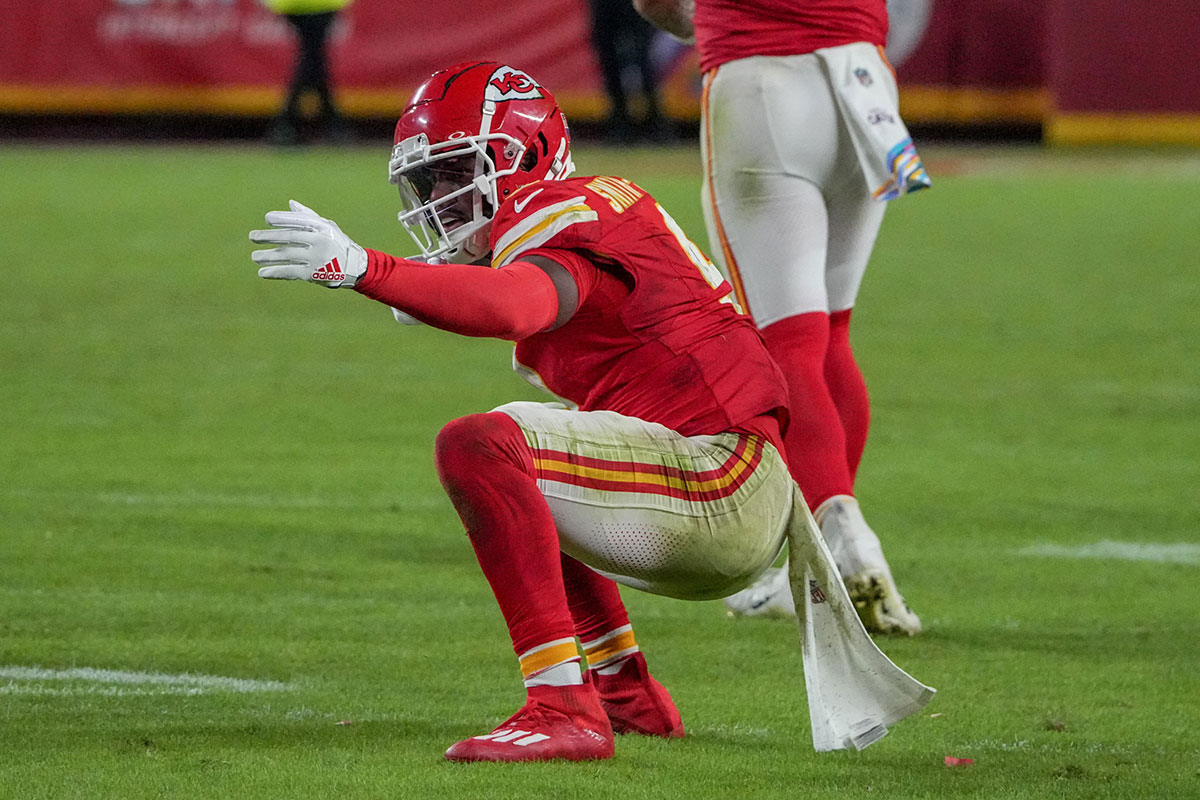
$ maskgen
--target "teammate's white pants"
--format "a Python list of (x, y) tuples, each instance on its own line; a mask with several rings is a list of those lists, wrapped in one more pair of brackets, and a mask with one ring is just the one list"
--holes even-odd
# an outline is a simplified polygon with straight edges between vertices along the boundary
[[(853, 306), (887, 204), (872, 200), (855, 148), (841, 114), (823, 63), (815, 53), (783, 57), (756, 56), (724, 63), (706, 75), (702, 106), (702, 149), (706, 172), (703, 203), (712, 251), (736, 289), (739, 300), (760, 328), (791, 316), (814, 311), (836, 312)], [(870, 79), (888, 82), (891, 95), (896, 96), (894, 76), (885, 61), (876, 53)]]
[(618, 582), (652, 593), (693, 600), (721, 598), (747, 585), (768, 568), (784, 544), (792, 503), (793, 484), (780, 454), (763, 437), (734, 433), (686, 437), (666, 427), (607, 411), (571, 411), (558, 404), (517, 402), (495, 408), (515, 420), (533, 451), (538, 487), (548, 502), (564, 552)]

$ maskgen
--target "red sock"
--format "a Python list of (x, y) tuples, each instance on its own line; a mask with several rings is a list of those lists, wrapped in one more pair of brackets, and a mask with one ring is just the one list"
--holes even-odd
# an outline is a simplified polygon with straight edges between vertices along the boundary
[(532, 455), (521, 430), (513, 420), (501, 412), (472, 415), (452, 421), (443, 428), (436, 440), (435, 460), (439, 476), (462, 521), (510, 631), (515, 652), (519, 655), (549, 642), (568, 640), (573, 649), (574, 628), (563, 582), (557, 533), (549, 508), (535, 483)]
[(629, 624), (629, 619), (616, 583), (569, 556), (561, 554), (561, 565), (569, 606), (574, 622), (576, 636), (583, 642), (588, 642)]
[(830, 337), (824, 367), (825, 380), (839, 415), (845, 435), (846, 456), (852, 484), (855, 478), (868, 435), (870, 412), (869, 398), (865, 382), (854, 357), (850, 343), (849, 332), (851, 308), (830, 314)]
[(790, 395), (790, 423), (784, 440), (790, 472), (800, 487), (811, 509), (832, 495), (852, 493), (852, 481), (847, 459), (845, 435), (838, 411), (825, 380), (826, 353), (830, 337), (830, 319), (824, 312), (813, 312), (786, 318), (761, 330), (769, 351), (783, 372)]

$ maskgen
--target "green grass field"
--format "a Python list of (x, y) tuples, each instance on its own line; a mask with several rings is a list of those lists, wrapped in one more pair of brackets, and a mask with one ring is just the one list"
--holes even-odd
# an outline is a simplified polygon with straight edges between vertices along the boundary
[[(442, 749), (507, 717), (523, 696), (502, 620), (431, 466), (432, 440), (445, 421), (536, 393), (509, 371), (510, 345), (394, 325), (387, 310), (351, 293), (256, 279), (245, 233), (292, 196), (335, 218), (361, 243), (407, 253), (385, 176), (386, 147), (277, 153), (251, 148), (8, 147), (0, 147), (0, 230), (6, 261), (0, 312), (0, 791), (2, 798), (885, 798), (1183, 798), (1200, 796), (1200, 160), (1197, 155), (927, 149), (936, 187), (891, 208), (856, 311), (855, 341), (872, 393), (875, 419), (857, 490), (927, 633), (882, 644), (897, 662), (940, 691), (929, 707), (863, 753), (812, 752), (796, 633), (788, 623), (726, 619), (722, 605), (626, 594), (643, 649), (682, 710), (690, 735), (680, 742), (620, 739), (615, 760), (591, 765), (465, 766), (443, 763)], [(622, 173), (646, 186), (702, 242), (696, 151), (622, 153), (579, 148), (581, 171)], [(945, 756), (974, 759), (974, 766), (947, 768)]]

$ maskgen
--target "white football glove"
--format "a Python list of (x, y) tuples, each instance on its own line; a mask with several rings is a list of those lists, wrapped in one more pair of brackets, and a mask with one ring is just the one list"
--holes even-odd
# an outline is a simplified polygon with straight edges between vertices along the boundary
[(364, 249), (343, 233), (335, 222), (324, 218), (295, 200), (289, 200), (290, 211), (271, 211), (264, 217), (272, 229), (251, 231), (248, 238), (255, 243), (277, 245), (273, 248), (251, 252), (253, 261), (261, 266), (257, 274), (265, 279), (303, 280), (334, 288), (355, 286), (367, 270), (367, 256)]

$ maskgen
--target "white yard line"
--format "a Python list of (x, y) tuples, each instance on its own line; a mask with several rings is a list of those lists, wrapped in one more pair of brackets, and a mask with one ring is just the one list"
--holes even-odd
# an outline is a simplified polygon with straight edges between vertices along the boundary
[[(249, 679), (186, 673), (177, 674), (125, 671), (91, 668), (49, 669), (38, 666), (11, 666), (0, 666), (0, 680), (8, 679), (8, 683), (0, 686), (0, 694), (100, 694), (104, 695), (167, 694), (190, 695), (217, 692), (248, 693), (290, 691), (294, 686), (281, 681)], [(43, 682), (71, 682), (85, 685), (59, 689), (43, 686)], [(153, 687), (149, 688), (125, 688), (121, 687)]]
[(23, 683), (11, 682), (7, 684), (0, 684), (0, 696), (26, 695), (33, 696), (117, 696), (121, 697), (136, 696), (160, 696), (169, 695), (192, 696), (209, 693), (206, 689), (169, 686), (151, 689), (127, 688), (113, 686), (95, 685), (68, 687), (50, 687), (35, 683)]
[(1189, 565), (1200, 565), (1200, 543), (1144, 543), (1103, 540), (1095, 543), (1070, 546), (1052, 543), (1039, 543), (1017, 551), (1018, 555), (1043, 557), (1047, 556), (1080, 559), (1100, 559), (1137, 561)]

